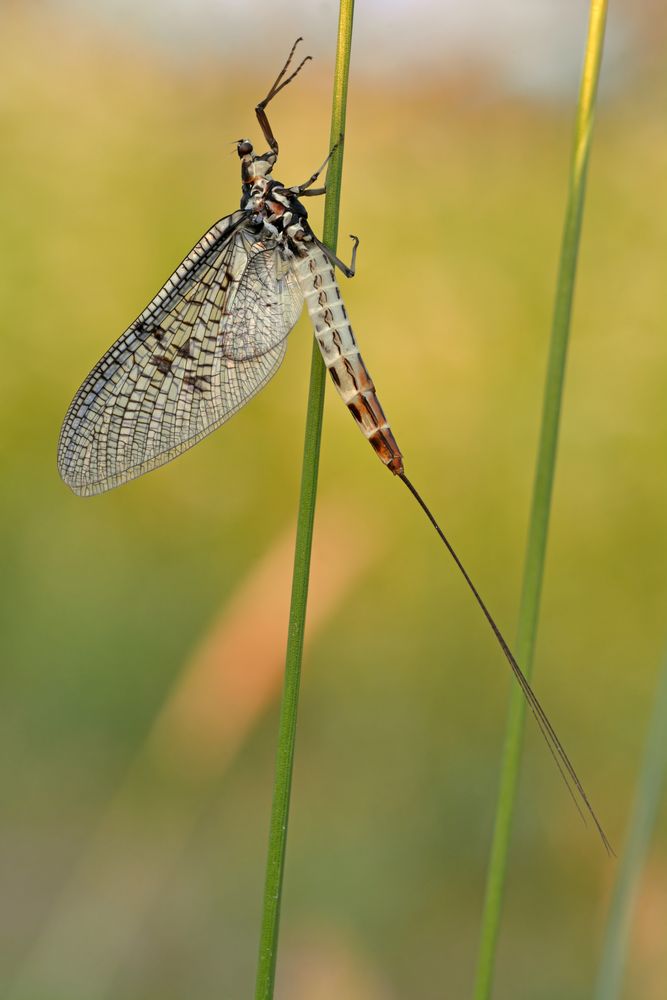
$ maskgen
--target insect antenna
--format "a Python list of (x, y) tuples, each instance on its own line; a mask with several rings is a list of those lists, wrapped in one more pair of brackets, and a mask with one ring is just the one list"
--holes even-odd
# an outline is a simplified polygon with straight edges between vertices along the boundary
[(608, 854), (614, 855), (613, 849), (566, 752), (533, 690), (510, 649), (505, 639), (459, 557), (427, 505), (417, 490), (404, 473), (398, 475), (426, 515), (457, 566), (489, 624), (508, 662), (542, 734), (564, 782), (584, 822), (586, 813), (590, 816)]

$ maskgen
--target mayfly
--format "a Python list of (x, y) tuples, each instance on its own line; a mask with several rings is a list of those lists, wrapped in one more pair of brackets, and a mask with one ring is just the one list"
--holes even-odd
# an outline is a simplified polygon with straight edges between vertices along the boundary
[(577, 808), (591, 817), (608, 851), (610, 845), (566, 752), (477, 589), (429, 508), (404, 472), (403, 457), (358, 348), (335, 275), (336, 267), (348, 277), (354, 276), (358, 241), (355, 236), (349, 268), (320, 241), (311, 228), (301, 199), (325, 194), (326, 186), (314, 187), (330, 156), (305, 183), (287, 188), (272, 176), (280, 151), (265, 110), (271, 101), (298, 74), (308, 57), (288, 76), (298, 39), (270, 91), (255, 109), (269, 151), (258, 155), (247, 138), (236, 142), (242, 177), (241, 208), (211, 226), (144, 310), (98, 362), (78, 390), (66, 414), (59, 441), (58, 463), (61, 476), (75, 493), (85, 496), (101, 493), (168, 462), (225, 422), (263, 388), (280, 366), (286, 350), (287, 336), (299, 317), (305, 299), (319, 347), (333, 384), (380, 460), (408, 487), (451, 555), (499, 642)]

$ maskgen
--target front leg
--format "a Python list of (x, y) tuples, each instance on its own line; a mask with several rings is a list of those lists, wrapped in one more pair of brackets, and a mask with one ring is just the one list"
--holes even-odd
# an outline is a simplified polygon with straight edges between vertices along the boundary
[(257, 118), (265, 138), (273, 154), (277, 157), (279, 149), (278, 143), (273, 133), (266, 114), (266, 108), (275, 95), (294, 79), (306, 62), (313, 57), (308, 56), (304, 58), (295, 71), (285, 81), (283, 78), (292, 60), (296, 47), (303, 38), (299, 37), (293, 45), (287, 60), (277, 78), (264, 99), (259, 102), (255, 109)]

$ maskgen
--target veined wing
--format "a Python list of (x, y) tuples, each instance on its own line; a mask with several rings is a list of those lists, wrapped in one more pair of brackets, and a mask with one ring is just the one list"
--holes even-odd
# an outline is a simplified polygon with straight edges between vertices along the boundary
[(292, 270), (291, 262), (282, 257), (271, 242), (258, 240), (244, 233), (241, 238), (247, 254), (242, 286), (223, 316), (220, 331), (221, 345), (225, 356), (238, 362), (256, 357), (283, 340), (299, 316), (303, 303), (303, 293)]
[(266, 384), (280, 365), (286, 349), (286, 337), (300, 314), (303, 298), (289, 265), (271, 242), (258, 240), (246, 227), (246, 213), (237, 212), (215, 224), (195, 246), (146, 308), (94, 367), (74, 397), (63, 422), (58, 449), (58, 465), (62, 477), (75, 493), (88, 496), (110, 489), (171, 460), (227, 420)]

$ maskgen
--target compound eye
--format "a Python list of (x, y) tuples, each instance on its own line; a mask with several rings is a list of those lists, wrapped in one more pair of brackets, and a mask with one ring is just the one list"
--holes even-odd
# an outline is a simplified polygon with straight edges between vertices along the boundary
[(252, 154), (253, 150), (252, 144), (247, 140), (240, 140), (237, 145), (237, 150), (239, 157), (243, 157)]

